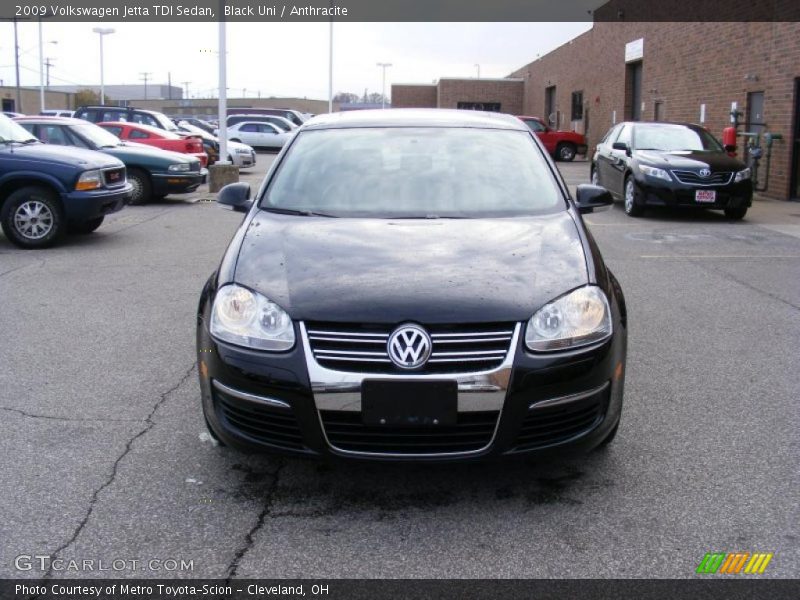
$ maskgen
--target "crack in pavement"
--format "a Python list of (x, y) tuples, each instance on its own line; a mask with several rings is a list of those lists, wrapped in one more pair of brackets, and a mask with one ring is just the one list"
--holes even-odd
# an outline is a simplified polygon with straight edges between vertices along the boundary
[(700, 268), (708, 272), (711, 272), (721, 276), (722, 278), (739, 284), (761, 295), (766, 296), (790, 307), (796, 310), (800, 310), (800, 306), (788, 301), (773, 293), (760, 288), (748, 282), (743, 281), (727, 271), (710, 266), (706, 264), (699, 264)]
[(276, 492), (279, 482), (281, 472), (286, 465), (286, 461), (282, 461), (272, 474), (272, 481), (266, 493), (266, 499), (254, 525), (245, 536), (244, 545), (236, 551), (226, 571), (225, 585), (228, 585), (236, 575), (241, 561), (248, 552), (253, 547), (256, 535), (264, 525), (268, 516), (270, 515)]
[(10, 407), (0, 407), (0, 410), (19, 414), (25, 417), (36, 419), (75, 422), (145, 422), (145, 420), (133, 418), (125, 419), (103, 418), (95, 418), (91, 417), (75, 418), (30, 413), (22, 410)]
[(177, 391), (189, 378), (197, 366), (194, 362), (175, 386), (162, 393), (150, 412), (144, 420), (147, 425), (127, 442), (123, 451), (114, 461), (110, 475), (104, 483), (93, 492), (86, 515), (82, 519), (69, 539), (52, 553), (49, 567), (42, 579), (48, 579), (52, 577), (53, 562), (62, 552), (75, 542), (87, 524), (92, 515), (96, 503), (101, 492), (112, 484), (117, 476), (118, 468), (121, 462), (130, 452), (135, 441), (147, 433), (155, 426), (154, 415), (172, 393)]
[(3, 277), (19, 270), (29, 267), (35, 266), (40, 268), (45, 265), (45, 260), (39, 258), (38, 265), (30, 264), (22, 265), (8, 270), (0, 273), (0, 277)]

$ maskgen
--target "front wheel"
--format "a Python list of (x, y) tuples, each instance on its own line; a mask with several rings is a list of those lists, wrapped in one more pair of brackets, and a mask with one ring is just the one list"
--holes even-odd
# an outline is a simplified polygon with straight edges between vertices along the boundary
[(95, 231), (104, 221), (104, 215), (84, 222), (71, 224), (68, 229), (71, 233), (82, 234), (89, 234)]
[(152, 190), (150, 180), (147, 174), (137, 169), (129, 170), (127, 177), (133, 188), (129, 204), (134, 205), (141, 205), (151, 200)]
[(624, 209), (626, 214), (632, 217), (637, 217), (643, 215), (643, 208), (639, 202), (639, 193), (634, 181), (633, 176), (629, 175), (625, 181)]
[(563, 143), (558, 145), (556, 152), (557, 159), (561, 161), (568, 162), (572, 162), (576, 155), (576, 147), (572, 144), (567, 143)]
[(19, 189), (8, 196), (0, 212), (0, 223), (5, 234), (11, 242), (22, 248), (29, 249), (43, 248), (52, 245), (64, 234), (65, 224), (60, 203), (56, 195), (52, 190), (38, 186), (27, 186)]
[(747, 213), (748, 207), (746, 206), (741, 206), (737, 207), (726, 208), (724, 211), (726, 217), (732, 220), (742, 220)]

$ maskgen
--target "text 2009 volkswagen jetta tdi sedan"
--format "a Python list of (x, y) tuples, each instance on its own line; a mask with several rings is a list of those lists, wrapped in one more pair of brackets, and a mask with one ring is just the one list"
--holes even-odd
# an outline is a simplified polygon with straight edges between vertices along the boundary
[(387, 459), (440, 460), (590, 449), (613, 438), (621, 416), (626, 352), (626, 310), (621, 288), (605, 265), (579, 214), (612, 203), (604, 188), (580, 185), (574, 201), (545, 151), (524, 123), (512, 117), (465, 111), (395, 110), (328, 115), (309, 120), (281, 153), (254, 199), (246, 183), (228, 185), (219, 195), (219, 202), (247, 213), (218, 268), (203, 289), (197, 324), (197, 345), (203, 410), (211, 431), (219, 440), (234, 447), (310, 455)]

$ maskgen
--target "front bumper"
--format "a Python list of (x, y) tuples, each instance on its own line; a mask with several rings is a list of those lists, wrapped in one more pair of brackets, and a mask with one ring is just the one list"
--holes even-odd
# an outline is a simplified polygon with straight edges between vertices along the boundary
[[(752, 184), (750, 180), (725, 185), (695, 186), (673, 181), (667, 182), (642, 175), (638, 175), (635, 180), (640, 192), (641, 204), (649, 206), (691, 207), (717, 209), (734, 208), (742, 206), (751, 206), (753, 193)], [(716, 201), (712, 203), (708, 202), (697, 202), (696, 197), (696, 190), (707, 190), (716, 192)]]
[(133, 187), (129, 182), (124, 185), (113, 189), (105, 188), (88, 191), (75, 191), (62, 194), (62, 202), (67, 220), (78, 223), (83, 222), (121, 210), (131, 197)]
[(455, 379), (458, 383), (458, 424), (431, 430), (379, 429), (364, 425), (361, 418), (361, 385), (365, 379), (385, 379), (392, 376), (358, 374), (324, 369), (313, 359), (303, 324), (297, 324), (297, 345), (289, 352), (271, 355), (214, 341), (208, 332), (206, 315), (199, 315), (197, 332), (198, 358), (203, 407), (210, 428), (226, 444), (248, 450), (274, 451), (317, 457), (338, 457), (374, 460), (408, 460), (441, 461), (588, 451), (603, 441), (620, 419), (623, 395), (626, 330), (617, 317), (614, 337), (594, 347), (557, 353), (536, 355), (526, 351), (522, 338), (523, 324), (517, 326), (510, 351), (500, 368), (473, 374), (404, 376), (396, 379)]
[(240, 168), (248, 168), (254, 166), (256, 163), (256, 155), (254, 151), (247, 153), (231, 153), (232, 164)]
[(195, 191), (203, 181), (204, 178), (202, 172), (194, 172), (158, 173), (152, 174), (151, 178), (153, 186), (153, 193), (156, 195), (162, 195), (188, 193)]

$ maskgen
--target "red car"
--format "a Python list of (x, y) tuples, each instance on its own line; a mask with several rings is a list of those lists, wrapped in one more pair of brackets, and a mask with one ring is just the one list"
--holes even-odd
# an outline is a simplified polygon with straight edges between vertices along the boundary
[(208, 156), (204, 150), (202, 138), (195, 136), (184, 136), (165, 130), (146, 125), (126, 122), (103, 122), (98, 125), (125, 141), (140, 143), (160, 148), (164, 150), (187, 154), (195, 157), (200, 160), (202, 167), (206, 167), (208, 163)]
[(587, 151), (587, 143), (584, 135), (571, 131), (567, 131), (553, 130), (541, 119), (537, 117), (523, 116), (518, 116), (519, 119), (526, 123), (529, 127), (540, 139), (548, 152), (557, 160), (571, 162), (577, 154), (585, 155)]

